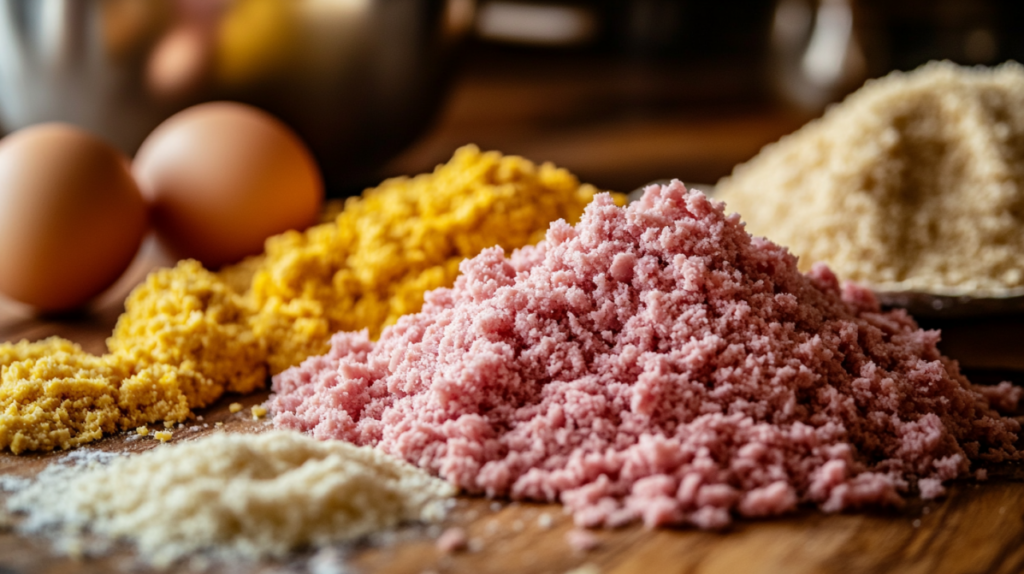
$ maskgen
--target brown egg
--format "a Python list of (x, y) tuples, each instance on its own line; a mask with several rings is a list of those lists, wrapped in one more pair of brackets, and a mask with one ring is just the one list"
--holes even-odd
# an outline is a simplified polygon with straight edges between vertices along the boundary
[(130, 173), (128, 159), (113, 147), (80, 129), (65, 124), (42, 124), (20, 130), (0, 140), (0, 292), (44, 311), (66, 310), (80, 306), (112, 284), (130, 264), (139, 247), (147, 226), (145, 203)]
[(314, 158), (294, 132), (276, 118), (251, 106), (228, 102), (199, 104), (176, 114), (157, 127), (144, 142), (135, 158), (132, 169), (143, 195), (150, 202), (153, 225), (162, 243), (178, 258), (196, 258), (208, 267), (215, 268), (261, 251), (266, 237), (291, 229), (300, 229), (314, 223), (323, 197), (323, 183)]

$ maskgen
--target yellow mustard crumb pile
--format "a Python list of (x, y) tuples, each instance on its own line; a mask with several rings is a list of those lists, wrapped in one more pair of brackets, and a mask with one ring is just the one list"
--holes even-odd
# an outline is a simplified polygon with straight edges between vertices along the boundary
[(211, 404), (225, 392), (248, 393), (264, 385), (267, 376), (327, 350), (329, 336), (338, 331), (368, 329), (373, 337), (402, 315), (420, 310), (424, 291), (453, 284), (460, 261), (496, 244), (510, 250), (541, 240), (549, 224), (560, 218), (574, 224), (597, 191), (562, 168), (465, 146), (433, 173), (387, 180), (361, 197), (348, 199), (334, 221), (301, 232), (292, 231), (267, 239), (266, 253), (214, 274), (191, 259), (152, 273), (126, 300), (125, 309), (107, 343), (109, 354), (94, 357), (72, 343), (57, 338), (0, 345), (0, 448), (18, 452), (72, 448), (116, 431), (135, 430), (156, 421), (179, 422), (191, 417), (191, 410)]
[(330, 334), (367, 328), (372, 338), (403, 315), (421, 310), (424, 291), (454, 284), (460, 261), (496, 244), (509, 250), (540, 241), (550, 223), (561, 218), (574, 224), (598, 190), (589, 185), (581, 185), (574, 175), (549, 163), (538, 166), (518, 156), (503, 156), (497, 152), (482, 153), (473, 145), (458, 149), (451, 160), (428, 175), (390, 179), (359, 197), (349, 199), (334, 222), (314, 227), (304, 232), (288, 232), (268, 239), (265, 258), (255, 272), (247, 295), (259, 311), (254, 319), (254, 331), (268, 342), (270, 371), (277, 373), (309, 356), (326, 353)]

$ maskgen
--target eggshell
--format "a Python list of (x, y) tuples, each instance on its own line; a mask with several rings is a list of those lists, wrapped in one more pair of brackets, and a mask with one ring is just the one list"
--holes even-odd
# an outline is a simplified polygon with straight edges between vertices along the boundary
[(216, 268), (260, 252), (267, 237), (292, 229), (300, 229), (314, 223), (323, 197), (323, 183), (313, 156), (290, 128), (269, 114), (250, 106), (231, 102), (213, 102), (191, 107), (167, 119), (145, 140), (135, 158), (132, 169), (144, 197), (150, 202), (153, 226), (162, 242), (172, 254), (180, 258), (196, 258), (209, 268)]
[(42, 124), (23, 129), (0, 140), (0, 293), (45, 311), (62, 311), (80, 306), (112, 284), (130, 264), (139, 247), (147, 227), (146, 206), (130, 173), (128, 159), (110, 145), (77, 128), (62, 124)]

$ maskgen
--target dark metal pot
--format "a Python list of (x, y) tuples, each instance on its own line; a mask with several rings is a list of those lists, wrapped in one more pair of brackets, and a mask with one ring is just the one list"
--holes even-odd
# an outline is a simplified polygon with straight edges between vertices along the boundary
[(198, 102), (226, 99), (250, 103), (266, 109), (292, 126), (311, 148), (321, 164), (331, 194), (351, 192), (381, 164), (411, 142), (428, 124), (442, 101), (455, 50), (472, 23), (475, 0), (0, 0), (0, 130), (7, 132), (42, 121), (66, 121), (92, 131), (132, 155), (151, 129), (171, 114)]

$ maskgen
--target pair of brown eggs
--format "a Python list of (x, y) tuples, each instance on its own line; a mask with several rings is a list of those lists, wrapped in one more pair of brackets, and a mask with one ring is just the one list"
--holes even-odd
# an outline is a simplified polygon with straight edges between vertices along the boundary
[(323, 199), (323, 183), (314, 158), (294, 132), (276, 118), (251, 106), (224, 101), (196, 105), (167, 119), (149, 135), (132, 161), (97, 137), (69, 125), (53, 123), (27, 127), (0, 140), (0, 293), (43, 311), (63, 311), (81, 306), (113, 284), (133, 260), (149, 228), (173, 257), (197, 259), (212, 269), (261, 251), (265, 238), (290, 229), (300, 229), (314, 222)]

